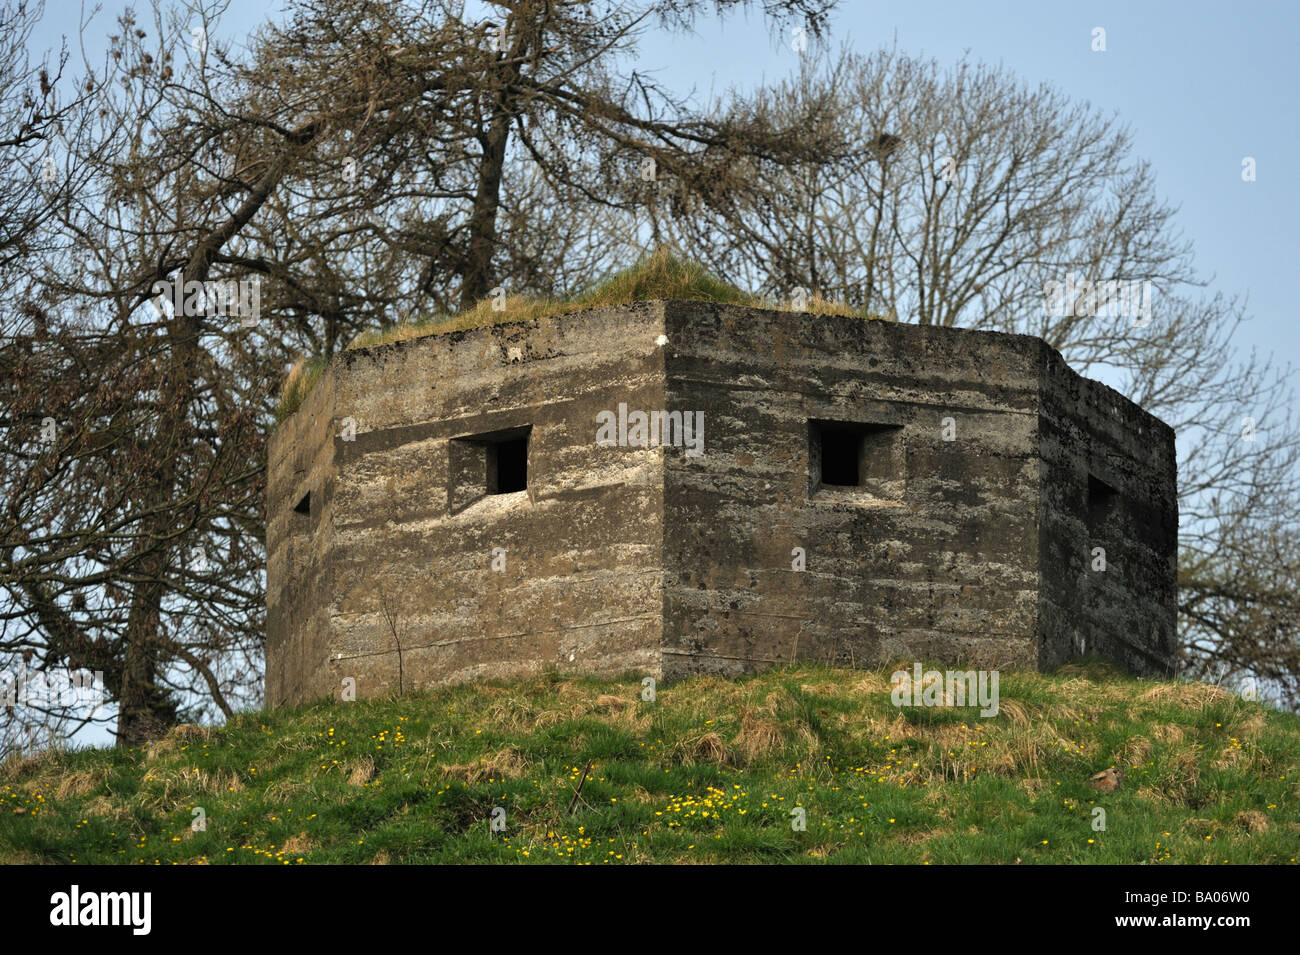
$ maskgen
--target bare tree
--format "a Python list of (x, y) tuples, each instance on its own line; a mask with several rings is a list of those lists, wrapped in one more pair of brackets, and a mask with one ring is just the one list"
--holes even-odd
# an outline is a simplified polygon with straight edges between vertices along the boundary
[[(37, 220), (48, 246), (21, 264), (24, 309), (7, 318), (0, 346), (0, 399), (7, 425), (0, 437), (0, 652), (103, 672), (122, 745), (139, 745), (179, 718), (203, 717), (258, 701), (264, 597), (261, 501), (265, 435), (282, 371), (300, 350), (328, 356), (362, 329), (408, 314), (472, 302), (497, 284), (548, 291), (588, 279), (636, 238), (609, 243), (607, 218), (639, 207), (643, 162), (695, 190), (726, 216), (726, 190), (750, 164), (812, 159), (829, 145), (740, 116), (697, 117), (642, 77), (615, 69), (649, 23), (683, 27), (698, 13), (745, 6), (731, 0), (663, 0), (633, 8), (536, 0), (500, 4), (497, 23), (467, 23), (462, 4), (448, 0), (300, 0), (237, 54), (214, 38), (221, 4), (198, 10), (155, 6), (149, 21), (120, 16), (83, 140), (68, 147), (81, 174)], [(794, 16), (815, 35), (830, 4), (820, 0), (767, 0), (761, 6), (776, 24)], [(222, 297), (233, 287), (242, 306), (228, 315)]]
[[(74, 154), (85, 174), (40, 225), (53, 238), (43, 254), (25, 267), (25, 308), (7, 320), (1, 358), (8, 423), (0, 449), (5, 508), (0, 530), (2, 650), (39, 659), (42, 667), (68, 666), (103, 671), (105, 687), (115, 702), (118, 741), (133, 746), (156, 736), (182, 713), (233, 712), (233, 704), (258, 699), (249, 658), (259, 647), (263, 599), (260, 520), (262, 413), (251, 350), (225, 315), (214, 319), (208, 293), (217, 253), (256, 209), (258, 192), (227, 210), (203, 177), (203, 165), (187, 161), (188, 145), (167, 140), (178, 103), (166, 95), (180, 74), (173, 51), (189, 48), (183, 20), (158, 16), (149, 31), (125, 13), (110, 49), (112, 83), (94, 101), (92, 150)], [(262, 184), (276, 176), (275, 153), (270, 149)], [(297, 148), (291, 130), (280, 144), (280, 155)], [(182, 297), (160, 294), (159, 284), (186, 290)], [(204, 51), (195, 51), (194, 73), (202, 75)]]
[(0, 282), (12, 281), (15, 267), (22, 259), (37, 252), (43, 241), (40, 231), (43, 222), (75, 188), (84, 170), (77, 166), (75, 145), (82, 145), (87, 126), (85, 105), (100, 86), (92, 71), (74, 79), (66, 74), (70, 54), (66, 45), (53, 57), (48, 53), (35, 63), (30, 48), (31, 34), (44, 15), (44, 3), (6, 0), (0, 7)]

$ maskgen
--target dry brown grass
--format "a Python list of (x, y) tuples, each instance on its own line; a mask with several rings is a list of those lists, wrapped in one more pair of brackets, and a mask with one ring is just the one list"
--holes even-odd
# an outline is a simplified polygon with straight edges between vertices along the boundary
[(728, 751), (722, 739), (715, 732), (709, 731), (682, 740), (678, 745), (677, 750), (684, 764), (693, 765), (696, 760), (721, 764), (728, 762)]
[(551, 693), (560, 700), (581, 700), (589, 698), (589, 690), (581, 686), (574, 680), (565, 680), (556, 685)]
[(532, 725), (538, 729), (553, 725), (557, 723), (562, 722), (568, 718), (567, 714), (556, 710), (545, 710), (537, 713), (533, 720)]
[(457, 780), (473, 784), (485, 779), (517, 779), (526, 774), (527, 763), (515, 747), (506, 747), (489, 756), (470, 763), (445, 765), (440, 768), (443, 777)]
[(1127, 740), (1116, 761), (1116, 765), (1126, 765), (1130, 767), (1140, 766), (1148, 761), (1152, 752), (1152, 745), (1149, 739), (1142, 736), (1135, 736)]
[(513, 731), (533, 729), (552, 724), (560, 718), (559, 714), (549, 710), (540, 710), (532, 700), (521, 696), (511, 696), (505, 699), (497, 700), (490, 708), (488, 712), (492, 725), (502, 730)]
[(1021, 775), (1034, 776), (1040, 775), (1049, 754), (1065, 750), (1073, 752), (1078, 748), (1067, 736), (1059, 732), (1055, 724), (1045, 719), (1033, 720), (1026, 709), (1013, 701), (1002, 700), (999, 711), (1009, 714), (1009, 723), (1003, 732), (988, 739), (981, 765), (986, 770), (1009, 776)]
[(654, 723), (648, 711), (635, 705), (628, 705), (618, 709), (611, 708), (599, 711), (594, 714), (597, 719), (608, 725), (620, 728), (633, 735), (646, 734)]
[(1215, 686), (1197, 683), (1161, 683), (1139, 694), (1139, 700), (1146, 702), (1160, 702), (1172, 700), (1188, 708), (1200, 710), (1210, 705), (1235, 700), (1234, 695)]
[(300, 856), (310, 852), (313, 847), (313, 842), (305, 831), (288, 838), (281, 847), (286, 855), (290, 854)]
[(1267, 721), (1263, 713), (1257, 709), (1248, 709), (1235, 718), (1230, 726), (1231, 734), (1243, 740), (1249, 740), (1257, 737), (1267, 725)]
[(814, 695), (838, 697), (842, 694), (844, 689), (843, 685), (837, 682), (826, 681), (816, 684), (802, 684), (800, 687), (801, 692), (808, 694)]
[(375, 763), (373, 759), (367, 756), (359, 759), (353, 764), (348, 779), (349, 784), (355, 786), (362, 786), (373, 780), (375, 773)]
[(55, 777), (61, 773), (58, 767), (58, 753), (51, 749), (30, 756), (14, 755), (6, 759), (0, 767), (0, 778), (9, 783), (16, 783), (30, 792), (37, 788), (45, 789), (52, 785)]
[(913, 831), (902, 833), (890, 841), (902, 845), (921, 845), (933, 839), (952, 834), (949, 829), (942, 827), (926, 831)]
[(276, 411), (276, 421), (282, 421), (298, 409), (323, 375), (326, 365), (323, 355), (310, 359), (303, 357), (298, 358), (288, 373), (281, 389), (280, 399)]
[(179, 724), (171, 729), (163, 738), (150, 742), (146, 750), (146, 762), (152, 761), (164, 755), (177, 751), (182, 746), (197, 740), (207, 739), (210, 735), (210, 730), (193, 724)]
[(171, 809), (183, 799), (207, 790), (210, 780), (203, 771), (186, 767), (155, 766), (148, 767), (141, 781), (140, 787), (133, 800), (141, 807), (152, 810)]
[(783, 718), (791, 715), (798, 711), (798, 703), (785, 687), (780, 685), (769, 689), (755, 683), (746, 698), (745, 703), (756, 706), (778, 718)]
[(1185, 831), (1199, 836), (1212, 835), (1219, 833), (1222, 829), (1222, 824), (1216, 820), (1203, 818), (1190, 818), (1183, 823), (1181, 828)]
[(1035, 802), (1047, 785), (1044, 780), (1037, 778), (1026, 778), (1021, 780), (1019, 784), (1029, 798), (1031, 802)]
[(1234, 821), (1243, 830), (1253, 833), (1266, 831), (1269, 825), (1267, 817), (1264, 813), (1258, 810), (1243, 810), (1237, 814)]
[(1153, 787), (1164, 799), (1177, 804), (1185, 804), (1198, 785), (1200, 778), (1199, 755), (1194, 745), (1186, 745), (1176, 748), (1172, 748), (1163, 761), (1162, 779)]
[(1072, 705), (1080, 705), (1087, 701), (1096, 698), (1101, 688), (1097, 683), (1085, 678), (1078, 678), (1064, 681), (1060, 686), (1061, 697)]
[(86, 770), (70, 772), (60, 778), (56, 790), (56, 795), (61, 798), (71, 797), (80, 797), (89, 794), (98, 784), (96, 774)]
[(43, 861), (40, 857), (23, 850), (17, 850), (0, 847), (0, 865), (40, 865)]
[(897, 714), (887, 725), (885, 735), (893, 741), (916, 738), (924, 735), (923, 731), (909, 723), (901, 714)]
[(784, 736), (782, 732), (782, 723), (775, 718), (773, 706), (756, 707), (751, 705), (742, 706), (740, 714), (740, 728), (732, 743), (745, 764), (751, 764), (777, 753), (784, 752)]
[(302, 794), (311, 790), (312, 786), (310, 780), (303, 778), (289, 778), (275, 780), (268, 784), (265, 791), (268, 801), (286, 804), (294, 801)]
[(1236, 746), (1230, 745), (1223, 748), (1211, 764), (1211, 768), (1218, 770), (1237, 768), (1248, 762), (1248, 757), (1244, 750)]
[(868, 695), (889, 692), (890, 684), (880, 675), (869, 672), (853, 683), (850, 688), (854, 693)]
[(1000, 744), (996, 742), (992, 743), (986, 748), (982, 768), (987, 771), (1007, 776), (1016, 776), (1022, 773), (1036, 773), (1040, 771), (1037, 747), (1026, 739), (1018, 746), (1010, 742)]
[(999, 715), (1005, 714), (1009, 721), (1019, 727), (1029, 727), (1031, 722), (1028, 710), (1023, 703), (1013, 700), (999, 700)]
[(1159, 742), (1167, 744), (1176, 744), (1181, 742), (1184, 738), (1184, 732), (1182, 728), (1176, 724), (1170, 723), (1166, 724), (1159, 724), (1154, 727), (1153, 734)]

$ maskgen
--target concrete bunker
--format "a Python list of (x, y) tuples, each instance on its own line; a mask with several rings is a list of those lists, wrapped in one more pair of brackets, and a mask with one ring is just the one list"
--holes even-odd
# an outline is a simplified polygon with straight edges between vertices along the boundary
[[(411, 339), (342, 353), (270, 442), (268, 470), (268, 700), (272, 705), (335, 694), (346, 676), (367, 696), (397, 688), (399, 650), (404, 687), (521, 677), (547, 669), (608, 674), (634, 671), (669, 679), (695, 673), (736, 674), (805, 657), (849, 666), (913, 660), (959, 663), (979, 668), (1052, 667), (1085, 653), (1106, 657), (1137, 673), (1168, 675), (1175, 659), (1176, 494), (1173, 431), (1113, 390), (1075, 374), (1052, 348), (1032, 337), (681, 301), (655, 301)], [(657, 441), (641, 440), (630, 408), (658, 422)], [(678, 441), (688, 420), (700, 441)]]

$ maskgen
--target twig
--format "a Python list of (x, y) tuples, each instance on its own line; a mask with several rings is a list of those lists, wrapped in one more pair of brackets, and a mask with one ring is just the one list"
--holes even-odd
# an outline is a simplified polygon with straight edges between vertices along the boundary
[(574, 793), (574, 796), (568, 808), (568, 814), (573, 815), (577, 804), (579, 800), (582, 789), (591, 767), (591, 760), (588, 760), (577, 788)]

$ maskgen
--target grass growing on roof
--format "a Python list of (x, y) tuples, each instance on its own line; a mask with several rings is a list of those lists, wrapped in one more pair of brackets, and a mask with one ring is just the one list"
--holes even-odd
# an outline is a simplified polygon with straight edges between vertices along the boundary
[[(663, 247), (631, 267), (593, 285), (569, 298), (557, 299), (523, 296), (507, 296), (503, 308), (494, 308), (493, 298), (482, 299), (474, 307), (453, 315), (423, 316), (398, 325), (361, 333), (346, 347), (353, 350), (436, 334), (467, 330), (491, 325), (533, 321), (540, 318), (657, 299), (694, 300), (795, 312), (790, 302), (772, 303), (735, 287), (697, 263), (680, 257)], [(324, 364), (314, 367), (310, 360), (291, 386), (287, 380), (276, 415), (277, 423), (295, 412), (320, 376)], [(809, 297), (802, 312), (865, 318), (879, 318), (840, 302), (830, 301), (814, 295)]]
[[(1300, 847), (1300, 720), (1208, 685), (1136, 680), (1099, 665), (1067, 667), (1053, 674), (1002, 673), (998, 715), (982, 719), (977, 710), (893, 705), (889, 669), (861, 671), (804, 664), (734, 680), (706, 676), (658, 687), (656, 701), (642, 701), (640, 678), (591, 679), (552, 673), (521, 681), (445, 688), (432, 693), (239, 715), (222, 728), (179, 727), (148, 749), (53, 752), (0, 765), (0, 862), (37, 864), (574, 863), (776, 862), (913, 863), (1292, 864)], [(1114, 765), (1128, 774), (1118, 792), (1101, 793), (1087, 785), (1091, 774)], [(505, 809), (506, 831), (493, 834), (489, 823), (495, 806)], [(591, 767), (572, 815), (568, 812), (589, 761)], [(1093, 829), (1097, 807), (1108, 813), (1106, 829)], [(193, 829), (195, 807), (205, 811), (206, 829)], [(806, 830), (792, 828), (795, 808), (804, 810)]]
[(300, 357), (295, 363), (287, 375), (275, 413), (275, 422), (281, 422), (299, 408), (321, 377), (327, 364), (323, 355), (310, 358)]

